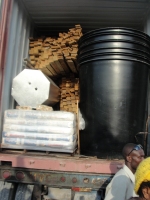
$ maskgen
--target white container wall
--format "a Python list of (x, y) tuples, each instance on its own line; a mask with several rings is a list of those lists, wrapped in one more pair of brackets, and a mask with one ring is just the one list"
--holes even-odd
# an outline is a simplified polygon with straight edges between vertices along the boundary
[(2, 4), (2, 2), (4, 1), (0, 0), (0, 16), (1, 16)]
[(23, 67), (22, 62), (23, 62), (23, 58), (28, 57), (29, 36), (32, 35), (32, 31), (34, 27), (33, 23), (31, 26), (31, 20), (25, 8), (21, 3), (21, 1), (13, 1), (13, 5), (12, 10), (10, 27), (9, 32), (8, 45), (6, 59), (6, 64), (4, 70), (4, 79), (2, 91), (1, 121), (0, 126), (0, 130), (2, 129), (3, 117), (4, 110), (8, 109), (9, 108), (14, 108), (14, 100), (11, 95), (12, 80), (18, 73), (22, 71)]

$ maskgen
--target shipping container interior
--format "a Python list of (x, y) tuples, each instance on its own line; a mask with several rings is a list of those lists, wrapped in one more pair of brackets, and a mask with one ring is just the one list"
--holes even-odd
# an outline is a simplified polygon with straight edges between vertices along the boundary
[(29, 37), (52, 36), (58, 37), (59, 32), (67, 32), (71, 28), (73, 28), (76, 24), (80, 24), (82, 28), (83, 34), (89, 31), (100, 28), (109, 27), (124, 27), (133, 28), (144, 32), (150, 35), (150, 0), (81, 0), (21, 0), (13, 0), (11, 8), (10, 17), (9, 33), (7, 41), (7, 49), (6, 60), (4, 68), (4, 74), (2, 94), (1, 108), (1, 117), (0, 128), (2, 129), (3, 120), (3, 116), (4, 110), (14, 108), (15, 103), (13, 98), (11, 95), (12, 80), (17, 74), (23, 70), (23, 59), (28, 57), (29, 43)]

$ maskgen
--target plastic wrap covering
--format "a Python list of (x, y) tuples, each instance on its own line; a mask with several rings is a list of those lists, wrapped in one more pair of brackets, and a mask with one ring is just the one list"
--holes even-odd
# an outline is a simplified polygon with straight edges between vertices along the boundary
[(4, 132), (3, 130), (2, 135), (3, 139), (4, 137), (13, 138), (24, 138), (33, 139), (44, 140), (59, 141), (74, 142), (72, 141), (76, 140), (77, 136), (76, 134), (72, 135), (68, 135), (56, 134), (49, 134), (28, 132), (22, 132), (12, 131)]
[(61, 152), (68, 152), (72, 153), (75, 149), (77, 144), (76, 121), (76, 115), (72, 113), (64, 111), (47, 111), (25, 110), (18, 110), (12, 109), (14, 110), (6, 110), (4, 116), (4, 121), (2, 137), (2, 148), (22, 149), (41, 150)]
[(34, 126), (27, 126), (23, 125), (9, 124), (4, 124), (3, 130), (6, 131), (12, 130), (17, 131), (28, 132), (47, 133), (52, 134), (50, 133), (55, 134), (59, 133), (64, 134), (73, 134), (75, 133), (75, 129), (73, 128), (60, 127), (56, 126), (58, 127), (52, 126), (38, 126), (40, 125)]
[(48, 119), (50, 120), (42, 119), (32, 119), (16, 118), (18, 119), (5, 118), (4, 121), (5, 124), (15, 124), (22, 125), (35, 126), (40, 125), (47, 126), (51, 126), (66, 127), (76, 127), (76, 121), (74, 120), (71, 121), (67, 120), (60, 120), (56, 119), (58, 120), (51, 119), (53, 120)]
[(59, 141), (37, 140), (31, 139), (11, 138), (3, 138), (2, 140), (3, 146), (7, 144), (7, 146), (14, 147), (16, 147), (18, 149), (22, 148), (26, 149), (45, 150), (50, 150), (54, 149), (55, 151), (55, 148), (60, 151), (61, 151), (62, 148), (62, 153), (65, 150), (71, 150), (75, 148), (76, 142), (77, 141), (71, 142)]
[(6, 110), (4, 116), (4, 118), (18, 118), (35, 119), (55, 119), (55, 120), (57, 119), (62, 120), (60, 119), (66, 120), (73, 121), (71, 120), (76, 120), (76, 115), (74, 113), (63, 111), (52, 111), (50, 112), (46, 111), (26, 110), (19, 110), (13, 109), (11, 110)]

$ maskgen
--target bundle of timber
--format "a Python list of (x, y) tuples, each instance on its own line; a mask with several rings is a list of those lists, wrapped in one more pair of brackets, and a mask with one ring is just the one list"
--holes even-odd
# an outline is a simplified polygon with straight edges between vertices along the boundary
[[(44, 111), (53, 111), (53, 108), (49, 106), (43, 105), (38, 105), (34, 108), (35, 110)], [(21, 110), (33, 110), (33, 108), (30, 106), (16, 106), (16, 109)]]
[(77, 114), (78, 113), (78, 109), (79, 93), (79, 78), (75, 78), (73, 77), (67, 78), (63, 77), (61, 83), (59, 87), (60, 87), (61, 91), (60, 110), (66, 111), (73, 112)]
[(20, 110), (15, 109), (11, 110), (6, 110), (4, 116), (4, 122), (2, 136), (2, 141), (1, 148), (22, 149), (36, 150), (43, 151), (64, 152), (73, 153), (77, 145), (77, 135), (76, 120), (76, 116), (74, 113), (62, 111), (47, 111), (25, 110)]
[(62, 76), (64, 76), (69, 73), (72, 72), (76, 74), (78, 73), (78, 69), (77, 67), (76, 60), (78, 48), (78, 41), (82, 35), (82, 29), (80, 25), (75, 25), (75, 28), (73, 28), (69, 29), (68, 33), (59, 33), (59, 37), (57, 38), (50, 37), (42, 38), (30, 38), (29, 51), (30, 60), (29, 62), (26, 58), (24, 62), (27, 66), (28, 67), (32, 66), (32, 68), (39, 69), (48, 76), (55, 78)]

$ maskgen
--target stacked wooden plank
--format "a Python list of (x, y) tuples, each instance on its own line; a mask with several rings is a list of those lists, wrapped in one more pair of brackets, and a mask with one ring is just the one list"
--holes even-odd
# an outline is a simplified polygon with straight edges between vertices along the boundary
[(72, 73), (78, 73), (78, 69), (77, 67), (76, 60), (78, 48), (78, 41), (82, 35), (82, 29), (80, 25), (75, 25), (75, 27), (70, 29), (67, 33), (59, 33), (59, 37), (57, 38), (50, 37), (42, 38), (30, 38), (29, 50), (30, 62), (35, 69), (40, 69), (45, 74), (50, 77), (63, 77), (67, 74)]
[(66, 111), (73, 112), (77, 114), (78, 112), (79, 93), (79, 79), (77, 78), (72, 77), (68, 78), (62, 78), (62, 81), (60, 85), (61, 91), (60, 109), (61, 110)]
[[(51, 106), (43, 105), (40, 105), (36, 106), (35, 110), (42, 111), (53, 111), (53, 108)], [(32, 110), (32, 107), (30, 106), (16, 106), (16, 109), (19, 110)]]

